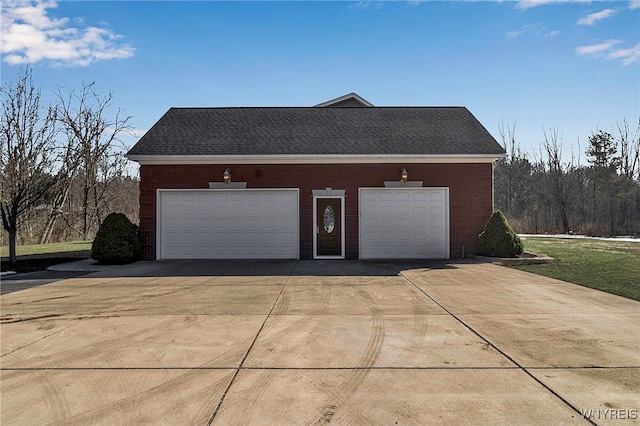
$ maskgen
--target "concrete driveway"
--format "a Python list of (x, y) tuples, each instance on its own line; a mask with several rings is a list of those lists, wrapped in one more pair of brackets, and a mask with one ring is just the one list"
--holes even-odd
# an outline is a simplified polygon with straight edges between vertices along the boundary
[(174, 261), (139, 263), (1, 295), (0, 424), (38, 424), (201, 424), (311, 425), (316, 424), (604, 424), (640, 424), (640, 303), (575, 285), (490, 264), (462, 262), (254, 261)]

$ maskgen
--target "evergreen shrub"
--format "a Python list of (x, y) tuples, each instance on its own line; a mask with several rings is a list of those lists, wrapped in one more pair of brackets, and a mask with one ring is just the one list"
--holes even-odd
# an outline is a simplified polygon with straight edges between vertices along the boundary
[(141, 252), (141, 244), (138, 231), (138, 226), (134, 224), (122, 213), (111, 213), (105, 218), (98, 231), (92, 245), (92, 259), (105, 264), (120, 264), (131, 263), (139, 259)]
[(500, 211), (494, 211), (483, 232), (479, 235), (477, 252), (481, 255), (495, 257), (516, 257), (523, 253), (523, 243), (517, 234), (513, 231), (506, 218)]

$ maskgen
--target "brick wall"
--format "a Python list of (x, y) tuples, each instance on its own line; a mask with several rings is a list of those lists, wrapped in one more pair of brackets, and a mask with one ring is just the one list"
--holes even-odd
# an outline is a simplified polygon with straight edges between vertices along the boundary
[(476, 164), (334, 164), (275, 165), (143, 165), (140, 169), (141, 178), (140, 193), (140, 228), (144, 245), (143, 258), (155, 259), (156, 229), (156, 189), (206, 189), (210, 181), (222, 181), (223, 172), (227, 167), (231, 169), (234, 182), (247, 182), (247, 188), (300, 188), (300, 255), (302, 259), (312, 258), (313, 224), (313, 203), (312, 190), (329, 188), (346, 190), (345, 207), (345, 230), (346, 258), (358, 258), (358, 187), (384, 187), (384, 181), (397, 181), (402, 167), (408, 168), (409, 180), (422, 180), (425, 187), (449, 187), (450, 207), (450, 243), (451, 257), (457, 258), (474, 252), (478, 234), (482, 231), (492, 212), (492, 165), (488, 163)]

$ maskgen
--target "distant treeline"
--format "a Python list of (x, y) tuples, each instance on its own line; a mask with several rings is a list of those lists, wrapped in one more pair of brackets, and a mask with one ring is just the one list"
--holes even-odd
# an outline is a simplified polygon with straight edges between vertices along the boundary
[(570, 160), (563, 160), (561, 139), (557, 130), (544, 131), (540, 152), (531, 155), (522, 151), (515, 138), (515, 125), (510, 127), (500, 126), (500, 134), (507, 156), (497, 164), (494, 172), (495, 186), (495, 208), (503, 212), (518, 233), (573, 233), (598, 236), (631, 235), (640, 236), (640, 119), (637, 126), (631, 126), (625, 119), (618, 123), (614, 134), (599, 130), (591, 133), (585, 153), (588, 164), (583, 164), (572, 154)]
[[(57, 194), (52, 193), (40, 204), (31, 211), (28, 218), (23, 224), (17, 236), (17, 245), (90, 240), (94, 238), (100, 224), (110, 212), (123, 212), (133, 223), (139, 223), (139, 210), (138, 206), (139, 182), (138, 178), (127, 176), (118, 176), (110, 179), (97, 182), (98, 190), (98, 200), (91, 199), (87, 209), (85, 210), (83, 182), (85, 178), (81, 173), (71, 179), (67, 196), (62, 205), (52, 198)], [(8, 246), (8, 236), (7, 232), (1, 232), (0, 245)], [(85, 223), (85, 211), (87, 218)]]

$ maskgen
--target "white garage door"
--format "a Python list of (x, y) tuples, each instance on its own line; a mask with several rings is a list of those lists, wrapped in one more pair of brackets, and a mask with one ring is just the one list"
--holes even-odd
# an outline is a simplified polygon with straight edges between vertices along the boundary
[(217, 190), (158, 190), (158, 259), (255, 259), (298, 258), (299, 235), (298, 216), (298, 189), (249, 189), (235, 190), (229, 189)]
[(359, 242), (361, 259), (384, 258), (449, 258), (449, 209), (448, 188), (361, 188), (359, 192)]

